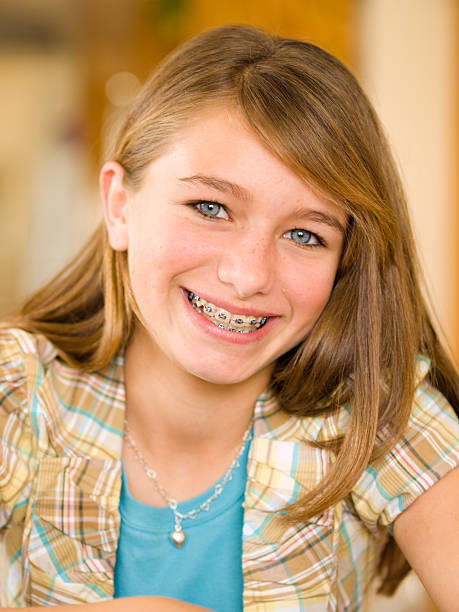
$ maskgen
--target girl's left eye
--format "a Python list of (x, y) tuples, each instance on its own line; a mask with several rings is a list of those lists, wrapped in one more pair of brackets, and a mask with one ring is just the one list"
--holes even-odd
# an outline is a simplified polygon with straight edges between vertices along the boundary
[(313, 233), (303, 229), (295, 229), (285, 232), (284, 237), (288, 238), (302, 246), (319, 246), (323, 245), (323, 242), (319, 236)]
[(229, 219), (229, 217), (224, 206), (216, 202), (208, 201), (199, 201), (194, 204), (195, 209), (201, 214), (206, 217), (214, 218)]

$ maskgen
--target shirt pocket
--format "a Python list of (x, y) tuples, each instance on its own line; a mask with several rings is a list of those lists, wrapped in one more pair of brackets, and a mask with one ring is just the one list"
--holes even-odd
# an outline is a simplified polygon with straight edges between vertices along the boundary
[(34, 499), (31, 510), (31, 526), (28, 539), (27, 558), (30, 569), (30, 576), (27, 603), (34, 605), (93, 602), (113, 596), (113, 578), (119, 529), (119, 500), (121, 477), (121, 462), (116, 460), (102, 460), (77, 457), (44, 457), (39, 461)]

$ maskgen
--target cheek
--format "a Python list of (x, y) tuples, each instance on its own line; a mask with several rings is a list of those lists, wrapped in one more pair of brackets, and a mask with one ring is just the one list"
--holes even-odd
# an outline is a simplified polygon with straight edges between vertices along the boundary
[(335, 266), (324, 266), (311, 266), (306, 269), (303, 268), (294, 275), (290, 275), (287, 282), (283, 282), (284, 292), (289, 298), (290, 303), (294, 312), (294, 316), (303, 319), (308, 323), (313, 323), (319, 316), (326, 304), (332, 291), (335, 275)]
[(168, 219), (138, 219), (136, 223), (131, 226), (128, 255), (130, 271), (133, 289), (149, 287), (156, 287), (164, 289), (162, 285), (166, 280), (196, 267), (204, 265), (212, 260), (211, 248), (203, 239), (202, 233), (182, 222)]

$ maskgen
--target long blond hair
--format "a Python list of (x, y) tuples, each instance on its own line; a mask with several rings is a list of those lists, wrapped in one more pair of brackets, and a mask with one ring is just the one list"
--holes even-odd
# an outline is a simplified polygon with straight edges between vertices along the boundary
[[(312, 331), (302, 343), (277, 361), (271, 384), (283, 409), (304, 416), (333, 411), (347, 401), (352, 407), (347, 434), (332, 444), (338, 458), (322, 484), (289, 510), (292, 520), (305, 520), (347, 496), (372, 456), (383, 453), (400, 438), (410, 414), (414, 390), (416, 354), (422, 353), (432, 360), (429, 378), (458, 409), (458, 384), (456, 375), (438, 341), (421, 295), (416, 255), (404, 195), (391, 154), (376, 115), (353, 75), (335, 58), (312, 44), (270, 35), (253, 27), (227, 26), (202, 33), (173, 52), (156, 69), (133, 104), (120, 131), (111, 157), (123, 166), (128, 187), (138, 189), (148, 164), (160, 155), (178, 129), (205, 106), (222, 100), (238, 109), (261, 141), (299, 176), (325, 193), (349, 215), (345, 246), (332, 294)], [(128, 341), (135, 319), (135, 304), (130, 288), (126, 253), (111, 250), (102, 226), (72, 263), (26, 303), (15, 321), (24, 328), (47, 335), (68, 362), (88, 371), (105, 366)], [(392, 592), (408, 568), (392, 539), (382, 563), (383, 592)], [(377, 429), (386, 425), (392, 435), (383, 448), (375, 445)]]

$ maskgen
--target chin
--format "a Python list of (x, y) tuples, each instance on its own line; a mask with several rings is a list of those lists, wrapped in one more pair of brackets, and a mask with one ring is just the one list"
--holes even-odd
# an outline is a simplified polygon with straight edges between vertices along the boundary
[(197, 378), (207, 383), (218, 385), (229, 385), (238, 384), (248, 380), (249, 376), (247, 376), (247, 373), (239, 374), (232, 372), (223, 372), (219, 371), (211, 372), (192, 371), (191, 374)]
[(195, 363), (193, 368), (187, 368), (189, 373), (193, 376), (207, 383), (218, 385), (230, 385), (243, 383), (256, 374), (258, 372), (248, 371), (247, 370), (241, 371), (235, 367), (223, 367), (221, 363), (219, 367), (212, 364), (215, 367), (197, 367)]

